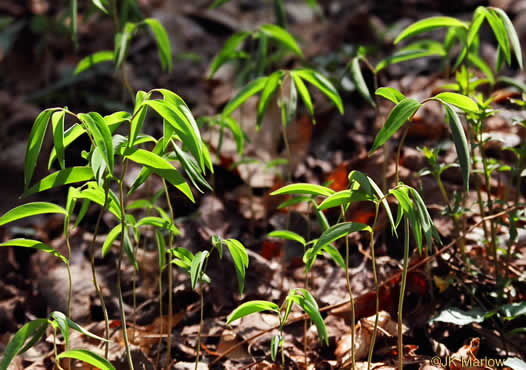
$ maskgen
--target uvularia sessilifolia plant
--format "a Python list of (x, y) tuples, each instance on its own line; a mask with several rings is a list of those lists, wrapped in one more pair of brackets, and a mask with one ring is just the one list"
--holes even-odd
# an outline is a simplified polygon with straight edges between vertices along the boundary
[[(84, 203), (80, 210), (77, 221), (82, 218), (86, 211), (87, 203), (94, 203), (109, 211), (119, 223), (109, 234), (102, 248), (102, 256), (106, 254), (116, 239), (120, 237), (120, 244), (117, 271), (117, 288), (119, 297), (121, 319), (129, 366), (133, 368), (128, 342), (122, 295), (121, 270), (124, 254), (128, 256), (134, 267), (139, 268), (133, 253), (133, 241), (137, 241), (140, 228), (144, 226), (167, 230), (173, 236), (179, 232), (173, 223), (173, 213), (169, 217), (163, 212), (158, 216), (147, 216), (138, 220), (126, 211), (126, 197), (133, 192), (153, 174), (174, 186), (193, 202), (194, 198), (190, 187), (185, 178), (170, 162), (177, 160), (193, 184), (206, 184), (202, 174), (208, 168), (211, 172), (212, 166), (209, 154), (202, 142), (197, 125), (188, 107), (179, 96), (168, 90), (161, 89), (138, 93), (133, 115), (121, 111), (105, 117), (95, 112), (75, 114), (66, 108), (48, 108), (38, 116), (29, 137), (25, 163), (25, 196), (60, 186), (78, 183), (82, 185), (69, 191), (67, 210), (51, 203), (39, 202), (25, 204), (6, 213), (0, 220), (3, 224), (34, 215), (49, 213), (65, 213), (67, 224), (72, 217), (76, 199), (82, 199)], [(46, 130), (52, 120), (54, 147), (50, 157), (50, 165), (56, 158), (61, 169), (42, 179), (35, 184), (31, 184)], [(79, 136), (87, 134), (91, 142), (90, 150), (83, 153), (86, 162), (86, 166), (66, 167), (65, 154), (67, 149)], [(163, 137), (159, 139), (140, 133), (148, 110), (152, 110), (163, 119), (165, 128)], [(15, 239), (2, 244), (8, 246), (31, 247), (51, 253), (62, 259), (69, 268), (68, 259), (39, 241), (24, 239)], [(130, 160), (143, 168), (130, 189), (125, 189), (124, 179)], [(64, 113), (78, 121), (64, 131)], [(128, 124), (129, 132), (127, 136), (115, 133), (117, 128)], [(110, 188), (113, 183), (120, 190), (117, 196)], [(143, 149), (146, 145), (153, 146), (152, 151)], [(96, 285), (101, 303), (102, 299), (98, 285)], [(183, 144), (182, 148), (178, 147), (177, 140)], [(65, 224), (66, 237), (68, 228)]]

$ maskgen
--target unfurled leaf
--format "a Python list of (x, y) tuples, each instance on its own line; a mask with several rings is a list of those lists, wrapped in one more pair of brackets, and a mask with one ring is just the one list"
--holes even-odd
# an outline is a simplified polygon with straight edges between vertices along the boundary
[(257, 117), (256, 126), (259, 131), (263, 117), (268, 105), (280, 83), (284, 73), (283, 71), (276, 71), (270, 75), (266, 81), (265, 87), (263, 88), (257, 110)]
[(321, 342), (326, 344), (328, 347), (328, 336), (326, 328), (322, 317), (320, 312), (319, 307), (311, 293), (304, 289), (299, 289), (303, 295), (302, 299), (297, 300), (296, 302), (308, 315), (317, 328), (318, 334)]
[(68, 264), (68, 260), (61, 254), (54, 249), (38, 240), (35, 240), (19, 238), (17, 239), (12, 239), (0, 244), (0, 247), (12, 246), (17, 247), (30, 248), (39, 250), (50, 254), (62, 260), (66, 264)]
[(495, 78), (492, 70), (490, 66), (483, 60), (477, 55), (473, 53), (469, 53), (467, 57), (468, 57), (468, 61), (471, 63), (476, 67), (482, 72), (483, 72), (486, 77), (491, 85), (495, 85)]
[(435, 41), (425, 40), (416, 42), (396, 52), (392, 55), (379, 62), (375, 68), (375, 73), (377, 73), (390, 65), (416, 59), (425, 57), (438, 56), (443, 57), (447, 55), (447, 53), (442, 44)]
[(480, 6), (474, 11), (472, 22), (469, 29), (467, 37), (467, 47), (469, 48), (475, 39), (478, 37), (480, 28), (486, 16), (487, 11), (484, 7)]
[(379, 96), (381, 96), (389, 100), (395, 104), (397, 104), (401, 102), (401, 101), (405, 99), (405, 96), (397, 90), (391, 87), (381, 87), (376, 90), (375, 94)]
[(60, 353), (57, 357), (57, 361), (63, 358), (67, 358), (79, 360), (95, 367), (102, 370), (115, 370), (115, 367), (107, 360), (103, 357), (90, 351), (83, 349), (75, 349), (67, 351)]
[(255, 80), (248, 83), (245, 87), (241, 88), (225, 107), (223, 111), (224, 116), (229, 116), (233, 112), (249, 98), (265, 88), (268, 77), (260, 77)]
[(78, 116), (87, 127), (91, 134), (95, 143), (95, 145), (100, 151), (110, 173), (113, 173), (114, 161), (114, 156), (111, 132), (105, 122), (103, 117), (99, 114), (95, 112), (92, 112), (88, 114), (79, 114)]
[(174, 235), (178, 235), (180, 233), (176, 226), (169, 220), (158, 217), (152, 216), (146, 216), (141, 219), (137, 222), (135, 226), (139, 227), (148, 225), (159, 229), (163, 229), (171, 231)]
[(37, 183), (32, 186), (28, 189), (26, 189), (23, 195), (28, 196), (33, 194), (39, 192), (51, 189), (63, 185), (92, 180), (94, 177), (92, 169), (89, 167), (72, 167), (52, 173)]
[(376, 104), (372, 98), (364, 78), (360, 66), (360, 57), (354, 57), (351, 62), (350, 66), (351, 74), (352, 81), (353, 81), (357, 90), (364, 99), (375, 108)]
[(502, 21), (504, 26), (510, 42), (515, 54), (520, 69), (523, 69), (522, 51), (519, 38), (517, 33), (513, 24), (507, 15), (502, 9), (498, 8), (491, 8), (491, 11), (495, 13), (499, 16)]
[(84, 58), (78, 63), (74, 73), (75, 75), (80, 73), (89, 69), (95, 65), (100, 63), (112, 61), (114, 60), (114, 52), (110, 50), (103, 51), (96, 52)]
[(478, 105), (470, 98), (464, 95), (456, 93), (450, 92), (444, 92), (436, 95), (433, 98), (452, 105), (466, 112), (477, 112), (479, 109)]
[(305, 239), (298, 234), (294, 232), (286, 230), (275, 230), (266, 235), (268, 236), (266, 237), (272, 237), (284, 239), (298, 242), (304, 246), (306, 245), (306, 243)]
[(105, 256), (110, 249), (117, 238), (120, 234), (122, 229), (122, 225), (118, 224), (108, 233), (105, 240), (103, 244), (101, 253), (102, 257), (106, 257)]
[(47, 109), (41, 112), (36, 119), (29, 135), (28, 142), (26, 150), (24, 166), (24, 185), (26, 190), (30, 183), (38, 160), (46, 130), (52, 113), (60, 109), (58, 108), (54, 108), (50, 109)]
[(186, 174), (190, 179), (192, 183), (199, 192), (204, 193), (199, 186), (200, 185), (205, 187), (210, 190), (214, 190), (202, 175), (200, 166), (191, 155), (185, 152), (181, 149), (174, 143), (173, 146), (176, 156), (172, 158), (171, 154), (166, 157), (169, 159), (177, 159), (181, 164)]
[(107, 14), (109, 14), (108, 10), (110, 3), (109, 5), (108, 0), (92, 0), (92, 2), (96, 7), (102, 11)]
[(271, 311), (279, 314), (279, 307), (275, 303), (266, 301), (258, 300), (246, 302), (237, 307), (230, 315), (227, 321), (227, 325), (236, 320), (249, 315), (253, 313), (265, 311)]
[(299, 183), (287, 185), (271, 193), (272, 196), (276, 195), (285, 194), (307, 194), (317, 196), (329, 196), (335, 193), (332, 189), (319, 185), (307, 183)]
[[(83, 127), (77, 123), (76, 123), (64, 132), (63, 145), (64, 149), (74, 142), (80, 136), (86, 132)], [(57, 151), (55, 147), (53, 147), (48, 163), (48, 169), (50, 169), (54, 161), (57, 157)]]
[(272, 24), (265, 24), (260, 27), (260, 30), (264, 33), (269, 37), (279, 42), (287, 48), (297, 54), (298, 56), (303, 57), (303, 54), (301, 50), (293, 37), (284, 29), (276, 25)]
[(122, 32), (117, 34), (116, 39), (116, 54), (115, 67), (116, 69), (120, 68), (126, 56), (129, 42), (137, 26), (135, 23), (127, 22), (124, 27)]
[(420, 107), (420, 103), (414, 99), (406, 98), (397, 104), (393, 109), (389, 115), (384, 126), (377, 135), (369, 154), (370, 155), (376, 151), (380, 147), (407, 121), (411, 118)]
[(204, 273), (203, 268), (206, 260), (208, 256), (208, 251), (201, 251), (197, 253), (193, 258), (190, 270), (191, 282), (192, 289), (196, 289), (198, 283), (201, 277)]
[(249, 261), (248, 255), (245, 248), (238, 240), (234, 239), (223, 240), (229, 250), (233, 260), (235, 268), (241, 295), (243, 294), (245, 281), (246, 269), (248, 267)]
[(67, 215), (67, 213), (65, 209), (53, 203), (45, 202), (34, 202), (30, 203), (24, 204), (12, 209), (4, 214), (0, 219), (0, 226), (23, 218), (42, 214), (57, 213)]
[(405, 39), (413, 36), (439, 28), (448, 27), (461, 27), (467, 30), (468, 28), (467, 24), (455, 18), (442, 16), (437, 16), (424, 19), (416, 22), (409, 26), (401, 32), (399, 36), (395, 39), (394, 43), (396, 44)]
[(499, 309), (504, 315), (506, 320), (513, 320), (522, 315), (526, 315), (526, 301), (522, 301), (524, 302), (519, 302), (515, 303), (507, 304), (503, 306)]
[(134, 146), (137, 135), (139, 134), (142, 128), (147, 112), (148, 106), (143, 104), (145, 100), (147, 100), (150, 95), (143, 91), (138, 91), (136, 94), (134, 113), (130, 125), (129, 146)]
[(210, 67), (210, 73), (209, 78), (212, 78), (219, 68), (226, 62), (233, 58), (237, 57), (236, 50), (239, 46), (250, 34), (249, 32), (238, 32), (234, 34), (225, 42), (223, 47), (217, 56), (213, 60)]
[(296, 71), (291, 71), (290, 74), (293, 80), (299, 94), (307, 110), (313, 121), (315, 124), (315, 120), (313, 107), (312, 100), (308, 91), (308, 90), (303, 81), (295, 72)]
[(322, 202), (318, 207), (320, 210), (324, 210), (330, 208), (336, 207), (354, 202), (363, 201), (375, 201), (375, 198), (368, 194), (364, 191), (360, 190), (343, 190), (331, 195)]
[(145, 22), (151, 29), (155, 36), (159, 49), (159, 53), (161, 64), (163, 70), (171, 71), (172, 67), (172, 58), (170, 42), (167, 34), (165, 29), (161, 23), (156, 19), (152, 18), (148, 18), (143, 21)]
[(466, 136), (460, 119), (457, 114), (454, 110), (448, 103), (443, 104), (446, 111), (446, 115), (448, 119), (457, 153), (466, 191), (469, 189), (470, 165), (471, 165), (469, 149)]
[(510, 65), (511, 61), (511, 52), (505, 25), (502, 18), (500, 18), (495, 12), (491, 11), (486, 11), (486, 18), (492, 29), (496, 39), (508, 65)]
[(314, 86), (318, 89), (330, 99), (336, 106), (341, 114), (343, 114), (343, 104), (340, 96), (338, 92), (331, 82), (318, 72), (310, 69), (301, 69), (294, 71), (294, 74), (300, 77)]
[(5, 348), (0, 365), (0, 369), (4, 370), (8, 369), (11, 362), (16, 356), (23, 353), (41, 340), (45, 333), (48, 323), (48, 319), (37, 319), (27, 323), (20, 329), (17, 332)]
[(271, 355), (272, 361), (275, 361), (276, 359), (277, 354), (283, 342), (283, 338), (278, 334), (277, 334), (272, 337), (271, 346)]
[(125, 152), (125, 156), (129, 159), (150, 169), (159, 176), (165, 179), (181, 191), (193, 202), (195, 202), (192, 192), (188, 184), (182, 176), (168, 161), (156, 154), (142, 149), (128, 148)]
[(65, 111), (58, 111), (52, 114), (52, 124), (54, 143), (54, 148), (56, 151), (57, 156), (60, 167), (63, 169), (65, 168), (64, 143), (64, 125)]

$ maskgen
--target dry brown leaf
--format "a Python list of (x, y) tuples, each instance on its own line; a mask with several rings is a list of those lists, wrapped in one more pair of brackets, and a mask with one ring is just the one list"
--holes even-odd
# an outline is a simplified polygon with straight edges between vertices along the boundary
[[(232, 347), (240, 343), (243, 340), (237, 336), (235, 332), (226, 329), (222, 332), (216, 351), (218, 354), (222, 354)], [(236, 348), (236, 349), (229, 353), (226, 357), (229, 359), (237, 361), (241, 361), (252, 358), (251, 357), (247, 350), (247, 346), (246, 344)]]

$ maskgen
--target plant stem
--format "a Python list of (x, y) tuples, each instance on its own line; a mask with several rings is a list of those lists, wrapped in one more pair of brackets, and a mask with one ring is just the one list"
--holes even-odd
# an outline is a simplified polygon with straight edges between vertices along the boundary
[[(172, 329), (173, 309), (173, 283), (172, 264), (168, 262), (168, 288), (169, 292), (168, 299), (168, 317), (167, 340), (167, 364), (171, 364), (171, 333)], [(173, 208), (171, 202), (167, 185), (165, 180), (163, 177), (162, 181), (166, 199), (167, 204), (169, 211), (170, 217), (170, 221), (173, 226), (174, 220), (174, 215)], [(171, 231), (169, 234), (169, 239), (168, 250), (171, 250), (173, 245), (173, 234)]]
[(200, 301), (200, 320), (199, 331), (197, 340), (196, 351), (195, 370), (199, 369), (198, 368), (200, 355), (200, 350), (201, 338), (204, 320), (204, 302), (202, 288), (201, 284), (199, 283), (200, 287), (199, 291)]
[(406, 215), (404, 218), (404, 253), (403, 268), (398, 308), (398, 350), (399, 370), (403, 369), (403, 363), (404, 359), (403, 350), (403, 304), (405, 293), (407, 277), (409, 257), (409, 241), (410, 237), (409, 228), (409, 221)]
[[(93, 236), (91, 241), (90, 248), (90, 260), (92, 276), (92, 280), (97, 294), (97, 296), (100, 302), (104, 317), (105, 325), (106, 340), (105, 345), (105, 357), (107, 360), (109, 353), (109, 337), (110, 333), (108, 312), (106, 307), (101, 289), (98, 283), (96, 274), (95, 265), (95, 249), (96, 237), (98, 234), (102, 217), (108, 205), (108, 199), (109, 191), (107, 181), (104, 185), (105, 195), (104, 206), (100, 211), (97, 219)], [(122, 249), (122, 243), (121, 246)]]
[[(349, 267), (349, 242), (348, 237), (345, 237), (346, 254), (345, 255), (345, 270), (346, 282), (349, 295), (349, 300), (351, 307), (351, 352), (352, 362), (351, 369), (354, 370), (355, 368), (355, 335), (356, 331), (355, 318), (355, 309), (354, 298), (352, 292), (350, 280)], [(343, 222), (345, 222), (345, 210), (342, 204), (341, 210)]]
[(395, 163), (395, 186), (397, 186), (399, 182), (399, 163), (401, 154), (401, 150), (403, 146), (405, 139), (406, 138), (409, 126), (405, 125), (403, 132), (397, 151)]
[(127, 226), (126, 224), (124, 202), (124, 180), (129, 160), (125, 159), (121, 176), (119, 183), (119, 196), (121, 212), (121, 225), (120, 246), (120, 250), (117, 269), (117, 284), (121, 322), (128, 363), (130, 370), (134, 369), (131, 353), (127, 331), (126, 318), (124, 310), (124, 306), (121, 282), (121, 270), (123, 257), (124, 241)]
[(370, 247), (372, 263), (373, 277), (375, 288), (376, 295), (375, 304), (375, 321), (369, 349), (368, 358), (368, 370), (371, 370), (372, 358), (376, 338), (377, 334), (379, 317), (379, 300), (380, 288), (378, 282), (376, 268), (375, 254), (374, 247), (374, 229), (376, 225), (377, 220), (379, 211), (380, 199), (375, 206), (375, 216), (372, 228), (373, 230), (370, 234)]

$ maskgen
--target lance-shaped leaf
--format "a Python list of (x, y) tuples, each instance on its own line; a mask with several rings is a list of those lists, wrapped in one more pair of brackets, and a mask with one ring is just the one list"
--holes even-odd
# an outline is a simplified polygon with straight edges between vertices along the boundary
[(147, 113), (148, 106), (143, 104), (145, 100), (147, 100), (150, 95), (143, 91), (138, 91), (136, 95), (135, 105), (134, 110), (134, 114), (130, 125), (129, 146), (135, 146), (135, 141), (137, 136), (141, 130)]
[(112, 61), (114, 60), (114, 52), (110, 50), (106, 50), (104, 51), (99, 51), (92, 54), (84, 58), (78, 63), (76, 68), (74, 72), (75, 75), (89, 69), (95, 65), (100, 63)]
[(25, 189), (29, 186), (38, 160), (46, 130), (52, 113), (60, 109), (58, 108), (53, 108), (51, 109), (47, 109), (41, 112), (36, 119), (30, 133), (26, 150), (24, 166), (24, 179)]
[(257, 110), (257, 119), (256, 126), (259, 131), (263, 117), (268, 105), (280, 83), (284, 73), (283, 71), (276, 71), (269, 76), (267, 80), (264, 88), (261, 95)]
[(139, 220), (135, 226), (137, 227), (146, 226), (146, 225), (154, 227), (159, 229), (163, 229), (171, 231), (174, 235), (178, 235), (180, 233), (176, 226), (167, 219), (159, 218), (161, 217), (150, 216), (146, 216)]
[(64, 125), (65, 111), (58, 111), (52, 114), (52, 124), (54, 143), (54, 148), (56, 151), (59, 164), (62, 170), (65, 168), (64, 143)]
[(228, 116), (234, 111), (250, 97), (256, 94), (264, 88), (269, 77), (261, 77), (252, 81), (238, 91), (236, 94), (224, 108), (223, 113), (226, 116)]
[(482, 59), (476, 54), (470, 52), (467, 57), (468, 57), (468, 61), (472, 64), (482, 72), (483, 72), (486, 77), (491, 85), (493, 86), (495, 83), (495, 79), (494, 74), (490, 66)]
[(25, 352), (39, 341), (40, 341), (44, 334), (48, 325), (48, 319), (37, 319), (27, 323), (20, 329), (17, 332), (5, 348), (0, 365), (0, 370), (8, 369), (11, 362), (16, 356)]
[(308, 90), (303, 81), (295, 71), (291, 71), (290, 74), (293, 80), (299, 94), (314, 124), (315, 124), (315, 120), (312, 100), (308, 91)]
[(499, 16), (502, 21), (507, 33), (510, 42), (515, 54), (517, 62), (520, 68), (523, 69), (522, 51), (521, 50), (520, 40), (513, 24), (507, 15), (502, 9), (498, 8), (491, 8), (491, 11), (495, 13)]
[[(76, 123), (64, 132), (63, 143), (63, 148), (66, 148), (76, 140), (76, 139), (86, 132), (83, 127), (77, 123)], [(57, 149), (53, 146), (48, 163), (48, 169), (50, 169), (54, 161), (57, 157)]]
[(124, 155), (129, 159), (135, 162), (151, 169), (155, 173), (169, 182), (177, 188), (193, 202), (195, 202), (193, 195), (189, 186), (183, 177), (168, 161), (156, 154), (142, 149), (131, 148), (127, 148)]
[(410, 192), (414, 203), (416, 207), (416, 212), (425, 237), (429, 252), (432, 250), (432, 240), (434, 236), (439, 242), (440, 240), (438, 233), (434, 227), (434, 226), (425, 204), (419, 193), (414, 189), (410, 187)]
[(94, 178), (93, 172), (90, 167), (72, 167), (52, 173), (37, 183), (32, 186), (24, 192), (23, 196), (28, 196), (38, 192), (44, 191), (49, 189), (68, 184), (79, 182), (83, 182), (88, 181)]
[(201, 169), (198, 164), (192, 156), (185, 152), (174, 143), (173, 146), (176, 156), (168, 155), (167, 157), (172, 160), (178, 159), (181, 164), (186, 174), (190, 179), (192, 183), (196, 188), (199, 192), (203, 193), (199, 185), (203, 186), (210, 190), (214, 190), (213, 189), (201, 173)]
[(284, 239), (298, 242), (304, 246), (306, 245), (306, 242), (304, 238), (298, 234), (294, 232), (286, 230), (275, 230), (266, 235), (269, 237), (272, 237)]
[(203, 269), (205, 264), (205, 262), (208, 256), (208, 251), (201, 251), (197, 253), (193, 256), (192, 264), (190, 269), (191, 283), (192, 289), (196, 289), (197, 283), (200, 281), (201, 277), (204, 273)]
[(283, 339), (279, 334), (275, 334), (272, 338), (271, 343), (271, 355), (272, 361), (275, 361), (278, 352), (283, 343)]
[(410, 119), (421, 106), (419, 102), (413, 99), (406, 98), (395, 106), (389, 115), (384, 126), (377, 135), (375, 139), (372, 147), (369, 153), (370, 156), (389, 139), (406, 121)]
[(163, 70), (171, 71), (172, 67), (172, 58), (170, 42), (167, 34), (165, 29), (161, 23), (156, 19), (152, 18), (148, 18), (143, 21), (150, 27), (150, 28), (154, 34), (159, 48), (159, 53), (161, 64)]
[(138, 25), (134, 23), (130, 22), (126, 23), (122, 32), (117, 34), (116, 39), (116, 53), (115, 68), (119, 69), (124, 60), (126, 56), (129, 42), (137, 26)]
[(115, 367), (107, 360), (103, 357), (99, 355), (85, 349), (74, 349), (63, 352), (57, 356), (57, 361), (64, 358), (67, 358), (79, 360), (95, 367), (102, 370), (115, 370)]
[[(355, 232), (361, 231), (365, 231), (372, 232), (372, 228), (369, 226), (364, 224), (353, 222), (344, 222), (335, 225), (324, 231), (312, 249), (313, 256), (316, 256), (322, 248), (336, 240)], [(311, 259), (306, 265), (306, 269), (310, 269), (315, 259)]]
[(347, 204), (360, 201), (375, 201), (374, 197), (364, 191), (360, 190), (343, 190), (331, 195), (322, 202), (318, 207), (320, 210), (324, 210), (330, 208), (336, 207)]
[(92, 136), (96, 146), (100, 151), (110, 173), (113, 173), (114, 161), (114, 157), (111, 132), (105, 122), (103, 117), (99, 114), (95, 112), (92, 112), (88, 114), (78, 114), (79, 118), (85, 123)]
[(473, 18), (470, 26), (469, 29), (467, 37), (467, 47), (469, 48), (475, 39), (478, 37), (480, 28), (486, 16), (487, 10), (482, 6), (478, 6), (473, 15)]
[(12, 209), (4, 214), (0, 219), (0, 226), (23, 218), (41, 214), (57, 213), (67, 215), (67, 213), (65, 209), (53, 203), (45, 202), (34, 202), (30, 203), (24, 204)]
[(381, 87), (376, 90), (375, 94), (379, 96), (381, 96), (389, 100), (395, 104), (399, 103), (406, 98), (404, 95), (397, 90), (391, 87)]
[(108, 10), (109, 6), (110, 5), (108, 0), (92, 0), (92, 3), (98, 8), (106, 14), (109, 14)]
[(479, 111), (478, 105), (470, 98), (464, 95), (456, 93), (450, 92), (444, 92), (438, 94), (434, 96), (434, 99), (437, 99), (445, 103), (455, 106), (460, 109), (466, 112), (475, 112)]
[(239, 32), (234, 34), (225, 42), (223, 47), (221, 50), (213, 60), (210, 67), (210, 71), (209, 78), (212, 78), (217, 71), (224, 63), (237, 56), (236, 50), (241, 44), (250, 34), (249, 32)]
[(229, 316), (227, 321), (227, 325), (236, 320), (254, 313), (265, 311), (271, 311), (279, 314), (280, 309), (275, 303), (266, 301), (258, 300), (246, 302), (236, 308)]
[(86, 199), (96, 203), (103, 207), (106, 206), (109, 211), (114, 214), (117, 219), (121, 220), (121, 215), (119, 199), (110, 190), (108, 196), (108, 204), (105, 204), (106, 200), (106, 195), (104, 189), (94, 182), (90, 183), (88, 188), (81, 191), (74, 196), (80, 199)]
[(463, 178), (466, 191), (469, 189), (470, 165), (470, 155), (466, 136), (460, 119), (455, 111), (448, 103), (443, 104), (446, 111), (446, 115), (451, 129), (453, 139), (456, 149)]
[(395, 39), (394, 43), (396, 44), (405, 39), (413, 36), (439, 28), (448, 27), (461, 27), (467, 30), (468, 28), (467, 24), (455, 18), (442, 16), (437, 16), (424, 19), (416, 22), (412, 24), (402, 31), (399, 36)]
[(403, 216), (405, 216), (409, 222), (414, 237), (419, 251), (421, 251), (422, 245), (422, 227), (417, 216), (417, 213), (413, 204), (408, 194), (410, 189), (406, 185), (402, 185), (397, 188), (389, 190), (389, 193), (395, 196), (399, 203), (397, 225)]
[(508, 65), (510, 65), (511, 61), (511, 52), (507, 34), (506, 32), (506, 28), (502, 19), (494, 12), (490, 11), (486, 11), (486, 18), (492, 29), (496, 39)]
[(303, 295), (303, 297), (296, 302), (308, 315), (317, 328), (318, 334), (321, 342), (328, 346), (328, 334), (322, 317), (320, 312), (319, 307), (311, 293), (306, 290), (300, 288), (300, 290)]
[(307, 194), (317, 196), (329, 196), (335, 193), (335, 191), (327, 187), (319, 185), (307, 183), (298, 183), (294, 184), (287, 185), (271, 193), (272, 196), (276, 195), (285, 194)]
[(301, 50), (293, 37), (284, 29), (276, 25), (272, 24), (265, 24), (260, 27), (261, 32), (265, 33), (269, 37), (275, 39), (287, 48), (297, 54), (298, 56), (303, 57), (303, 54)]
[(354, 83), (357, 90), (364, 99), (375, 108), (376, 104), (372, 98), (362, 73), (360, 66), (360, 57), (357, 56), (352, 59), (350, 66), (351, 74), (351, 78)]
[(245, 281), (246, 269), (249, 263), (249, 258), (245, 248), (238, 240), (234, 239), (228, 239), (223, 241), (228, 248), (233, 259), (239, 286), (241, 296), (243, 294)]
[(122, 225), (118, 224), (108, 233), (105, 240), (103, 244), (101, 253), (102, 257), (106, 257), (105, 256), (110, 249), (117, 238), (120, 234), (122, 229)]
[(398, 51), (392, 55), (384, 59), (378, 63), (375, 69), (375, 73), (377, 73), (388, 66), (394, 64), (411, 60), (425, 57), (438, 56), (443, 57), (447, 55), (447, 53), (441, 43), (429, 40), (425, 40), (416, 42)]
[(331, 100), (336, 106), (341, 114), (343, 114), (343, 104), (340, 96), (338, 92), (331, 82), (318, 72), (310, 69), (302, 69), (297, 71), (296, 69), (295, 74), (311, 84), (317, 88)]
[(68, 264), (68, 260), (61, 254), (54, 249), (40, 241), (36, 240), (27, 239), (21, 238), (13, 239), (0, 244), (0, 247), (4, 247), (11, 246), (36, 249), (50, 254), (62, 260), (66, 264)]

